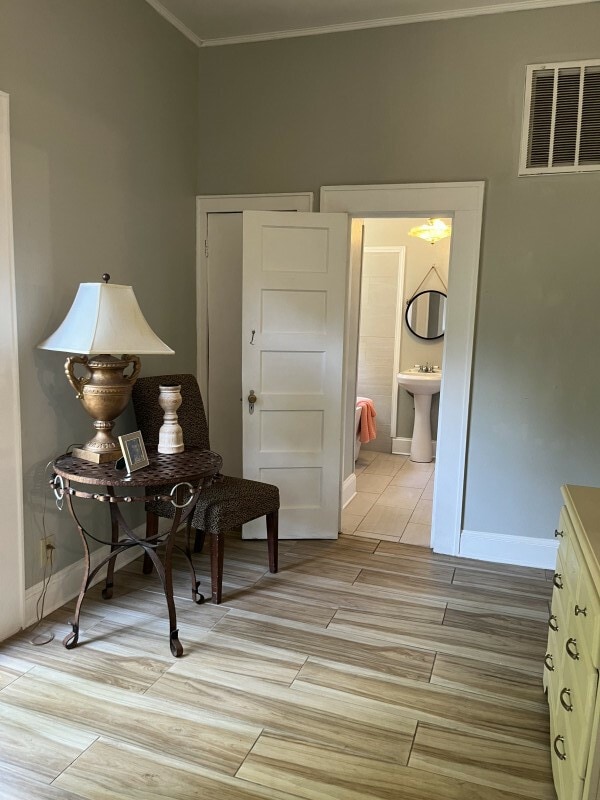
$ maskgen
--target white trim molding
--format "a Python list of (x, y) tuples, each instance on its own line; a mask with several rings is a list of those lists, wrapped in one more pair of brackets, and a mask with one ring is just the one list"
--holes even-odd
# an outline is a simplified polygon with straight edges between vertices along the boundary
[[(83, 558), (64, 568), (50, 578), (44, 605), (44, 617), (61, 607), (77, 596), (80, 591), (85, 562)], [(25, 617), (24, 628), (32, 625), (37, 619), (37, 604), (43, 590), (44, 583), (40, 582), (27, 589), (25, 596)], [(115, 567), (116, 572), (141, 556), (141, 549), (136, 546), (118, 555)], [(91, 567), (92, 571), (110, 552), (110, 546), (102, 546), (90, 554)], [(106, 575), (106, 568), (102, 568), (94, 578), (91, 585), (95, 585), (104, 579)], [(144, 538), (145, 532), (145, 523), (133, 529), (137, 537)], [(159, 520), (159, 531), (166, 532), (169, 528), (170, 520)], [(85, 600), (82, 610), (85, 611)]]
[(558, 542), (554, 539), (550, 539), (513, 535), (506, 535), (486, 532), (463, 530), (461, 535), (459, 555), (463, 557), (491, 562), (549, 569), (554, 569), (558, 547)]
[(209, 365), (209, 319), (208, 296), (208, 215), (212, 213), (242, 213), (247, 210), (270, 211), (313, 211), (313, 192), (293, 193), (226, 195), (216, 195), (196, 196), (196, 266), (197, 350), (197, 378), (204, 401), (208, 419), (210, 415), (208, 387)]
[(22, 627), (24, 616), (25, 579), (24, 572), (23, 482), (17, 324), (12, 204), (12, 193), (10, 149), (9, 95), (0, 91), (0, 296), (1, 300), (0, 327), (0, 379), (2, 387), (4, 433), (0, 453), (0, 475), (3, 515), (0, 542), (2, 557), (2, 566), (0, 573), (3, 600), (0, 615), (0, 641), (16, 632)]
[[(410, 455), (412, 443), (412, 438), (404, 437), (392, 437), (392, 454)], [(437, 442), (432, 440), (433, 455), (435, 459)]]
[(355, 473), (351, 473), (342, 483), (341, 501), (341, 508), (344, 508), (353, 499), (356, 494), (357, 481)]
[(168, 9), (158, 0), (146, 0), (146, 2), (166, 20), (171, 24), (190, 41), (198, 47), (204, 46), (205, 42), (198, 36), (173, 13)]
[[(443, 374), (440, 398), (436, 464), (436, 475), (432, 522), (432, 546), (435, 552), (458, 556), (462, 526), (472, 365), (483, 206), (485, 184), (481, 181), (448, 183), (335, 186), (321, 187), (320, 211), (349, 213), (353, 218), (392, 217), (453, 217), (453, 227), (449, 273), (446, 334), (444, 338)], [(352, 309), (360, 300), (351, 293), (355, 282), (350, 274), (348, 308)], [(346, 381), (350, 381), (354, 368), (346, 347), (345, 364)]]
[(552, 7), (590, 3), (598, 0), (517, 0), (517, 2), (504, 2), (467, 8), (459, 8), (382, 18), (361, 20), (350, 22), (318, 26), (262, 32), (251, 34), (203, 39), (193, 32), (158, 0), (146, 0), (152, 7), (198, 47), (213, 47), (335, 33), (419, 23), (440, 21), (460, 18), (539, 9)]

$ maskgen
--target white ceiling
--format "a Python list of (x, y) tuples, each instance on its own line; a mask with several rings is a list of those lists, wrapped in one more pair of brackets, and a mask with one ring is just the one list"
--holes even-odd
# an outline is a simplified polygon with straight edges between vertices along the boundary
[(595, 0), (147, 0), (147, 2), (199, 46), (218, 45), (384, 26), (451, 18), (599, 1)]

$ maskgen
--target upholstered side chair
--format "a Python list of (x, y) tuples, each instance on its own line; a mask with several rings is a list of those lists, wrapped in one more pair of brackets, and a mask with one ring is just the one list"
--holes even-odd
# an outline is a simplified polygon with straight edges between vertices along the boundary
[[(270, 484), (222, 475), (222, 479), (201, 492), (192, 520), (192, 526), (196, 531), (196, 551), (202, 550), (205, 535), (210, 537), (211, 577), (212, 603), (221, 604), (225, 534), (247, 522), (266, 516), (269, 571), (275, 573), (278, 569), (278, 526), (279, 488)], [(210, 449), (209, 432), (201, 394), (196, 378), (190, 373), (139, 378), (133, 388), (133, 404), (138, 425), (147, 447), (154, 448), (158, 445), (159, 432), (164, 415), (158, 404), (159, 388), (160, 384), (181, 384), (182, 402), (178, 414), (185, 446)], [(147, 505), (147, 536), (153, 535), (157, 530), (159, 517), (173, 518), (174, 512), (173, 504), (157, 502)], [(151, 572), (152, 566), (148, 559), (144, 564), (144, 572)]]

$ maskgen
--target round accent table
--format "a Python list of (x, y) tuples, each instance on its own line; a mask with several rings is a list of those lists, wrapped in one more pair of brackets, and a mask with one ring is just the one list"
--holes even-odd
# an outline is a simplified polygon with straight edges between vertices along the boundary
[[(68, 455), (58, 456), (53, 465), (54, 473), (50, 483), (60, 509), (65, 501), (82, 540), (84, 552), (84, 573), (73, 619), (69, 622), (73, 629), (62, 642), (69, 650), (78, 644), (80, 611), (86, 593), (99, 571), (107, 564), (106, 582), (102, 594), (105, 599), (112, 597), (115, 557), (133, 547), (140, 546), (154, 565), (161, 580), (169, 614), (169, 638), (171, 651), (175, 657), (182, 656), (183, 649), (178, 637), (172, 578), (172, 557), (176, 530), (186, 523), (189, 542), (193, 513), (202, 489), (212, 483), (222, 467), (222, 458), (214, 452), (188, 447), (182, 454), (164, 454), (148, 451), (149, 465), (126, 476), (124, 472), (116, 470), (114, 463), (96, 464)], [(121, 510), (122, 504), (167, 500), (175, 506), (175, 512), (170, 529), (162, 533), (154, 533), (147, 538), (138, 538), (124, 517)], [(91, 534), (80, 522), (73, 503), (74, 497), (108, 504), (112, 529), (110, 540)], [(89, 539), (110, 546), (111, 551), (95, 568), (91, 568)], [(191, 568), (193, 599), (200, 603), (205, 599), (199, 592), (188, 543), (185, 553)], [(159, 557), (157, 550), (161, 544), (166, 544), (163, 560)], [(143, 493), (136, 493), (129, 490), (141, 488), (145, 489)], [(86, 492), (81, 486), (97, 487)]]

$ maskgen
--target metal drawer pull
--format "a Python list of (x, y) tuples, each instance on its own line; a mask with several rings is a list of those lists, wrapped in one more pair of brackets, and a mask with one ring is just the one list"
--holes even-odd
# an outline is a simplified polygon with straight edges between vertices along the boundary
[[(553, 748), (556, 755), (559, 759), (563, 761), (567, 759), (566, 753), (564, 749), (564, 743), (565, 741), (563, 735), (559, 735), (555, 737), (553, 744)], [(562, 750), (558, 748), (559, 742), (562, 746)]]
[(555, 538), (562, 537), (560, 538), (564, 537), (564, 532), (559, 530), (555, 529), (554, 534)]
[(566, 643), (565, 647), (568, 654), (573, 660), (579, 660), (579, 653), (577, 649), (577, 643), (575, 638), (569, 638)]
[(551, 630), (555, 632), (559, 630), (558, 622), (557, 619), (556, 615), (552, 614), (551, 614), (549, 618), (548, 624)]
[(587, 607), (582, 608), (580, 607), (576, 604), (574, 610), (575, 616), (580, 615), (587, 616)]
[(554, 671), (553, 659), (551, 654), (549, 653), (545, 655), (544, 661), (545, 667), (550, 671)]
[[(573, 711), (573, 705), (571, 701), (570, 688), (563, 688), (560, 693), (560, 697), (559, 697), (561, 704), (566, 711), (571, 712)], [(565, 696), (568, 696), (568, 701), (565, 700)]]
[(561, 589), (563, 588), (562, 575), (563, 574), (558, 573), (554, 573), (553, 579), (553, 583), (556, 588)]

